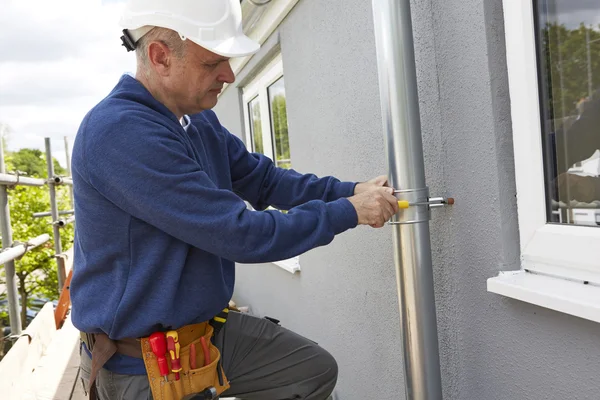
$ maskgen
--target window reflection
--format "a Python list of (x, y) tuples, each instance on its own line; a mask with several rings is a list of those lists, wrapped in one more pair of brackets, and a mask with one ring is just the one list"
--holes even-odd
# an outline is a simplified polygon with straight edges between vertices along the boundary
[(272, 130), (274, 139), (276, 163), (278, 167), (285, 168), (291, 168), (290, 152), (288, 130), (284, 79), (282, 76), (268, 88), (268, 94), (270, 106)]
[(258, 96), (248, 103), (250, 120), (251, 136), (253, 143), (253, 151), (259, 153), (264, 154), (261, 118), (260, 105)]
[(538, 2), (538, 56), (540, 67), (540, 80), (546, 181), (548, 218), (549, 222), (583, 225), (600, 226), (600, 0), (545, 0)]

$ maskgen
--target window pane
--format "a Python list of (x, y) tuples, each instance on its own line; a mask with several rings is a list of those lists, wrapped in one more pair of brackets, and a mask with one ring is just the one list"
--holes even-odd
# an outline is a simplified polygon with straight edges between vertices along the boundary
[(268, 93), (270, 106), (272, 130), (274, 141), (276, 165), (282, 168), (291, 168), (290, 152), (289, 143), (287, 118), (285, 90), (284, 85), (284, 78), (282, 77), (268, 88)]
[(248, 103), (251, 133), (252, 142), (252, 151), (259, 153), (264, 154), (261, 119), (260, 105), (258, 96)]
[(548, 218), (549, 222), (581, 225), (600, 226), (600, 1), (578, 0), (541, 0), (537, 2), (538, 44), (538, 56), (540, 68), (540, 85)]

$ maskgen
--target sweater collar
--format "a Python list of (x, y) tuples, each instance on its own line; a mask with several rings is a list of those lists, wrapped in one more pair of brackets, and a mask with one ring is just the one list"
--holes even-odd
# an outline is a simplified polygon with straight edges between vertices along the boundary
[(111, 94), (117, 97), (125, 98), (139, 103), (148, 107), (181, 125), (180, 121), (177, 118), (174, 113), (170, 111), (167, 107), (152, 96), (152, 95), (136, 78), (129, 74), (124, 74), (121, 78)]

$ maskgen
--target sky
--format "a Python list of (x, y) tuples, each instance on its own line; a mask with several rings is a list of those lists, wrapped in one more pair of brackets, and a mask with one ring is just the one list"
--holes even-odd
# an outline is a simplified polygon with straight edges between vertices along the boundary
[[(118, 24), (124, 0), (0, 0), (0, 124), (7, 124), (11, 129), (8, 145), (9, 150), (24, 148), (44, 149), (44, 138), (50, 136), (55, 157), (65, 166), (64, 135), (72, 142), (82, 119), (89, 110), (109, 92), (123, 73), (135, 71), (135, 57), (120, 45), (121, 29)], [(581, 22), (600, 24), (599, 0), (555, 0), (560, 22), (576, 26)]]
[(44, 137), (51, 137), (54, 156), (65, 166), (64, 136), (68, 136), (71, 146), (82, 119), (91, 108), (110, 92), (122, 74), (135, 71), (135, 53), (128, 53), (120, 43), (121, 29), (118, 23), (123, 4), (123, 0), (0, 0), (0, 124), (7, 124), (11, 130), (8, 141), (8, 149), (33, 148), (44, 149)]
[(592, 25), (596, 30), (600, 24), (600, 0), (556, 0), (554, 1), (549, 1), (550, 6), (556, 10), (556, 17), (559, 23), (566, 25), (568, 27), (576, 28), (582, 23), (588, 26)]

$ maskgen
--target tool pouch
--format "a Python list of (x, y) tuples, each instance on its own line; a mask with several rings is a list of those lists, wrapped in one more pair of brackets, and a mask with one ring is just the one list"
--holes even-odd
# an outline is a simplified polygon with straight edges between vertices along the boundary
[[(218, 396), (230, 387), (224, 373), (221, 362), (221, 356), (217, 347), (212, 344), (213, 328), (208, 322), (198, 324), (189, 325), (177, 330), (180, 346), (180, 360), (183, 370), (179, 373), (180, 377), (177, 381), (174, 373), (169, 373), (167, 383), (160, 373), (156, 357), (152, 351), (148, 337), (141, 339), (142, 355), (145, 364), (152, 393), (154, 400), (180, 400), (185, 397), (193, 394), (200, 393), (211, 387), (215, 388)], [(205, 366), (204, 352), (201, 343), (200, 337), (204, 337), (210, 353), (210, 363)], [(190, 347), (194, 343), (197, 369), (190, 369)], [(169, 371), (171, 371), (171, 361), (167, 352), (167, 357), (169, 364)]]

